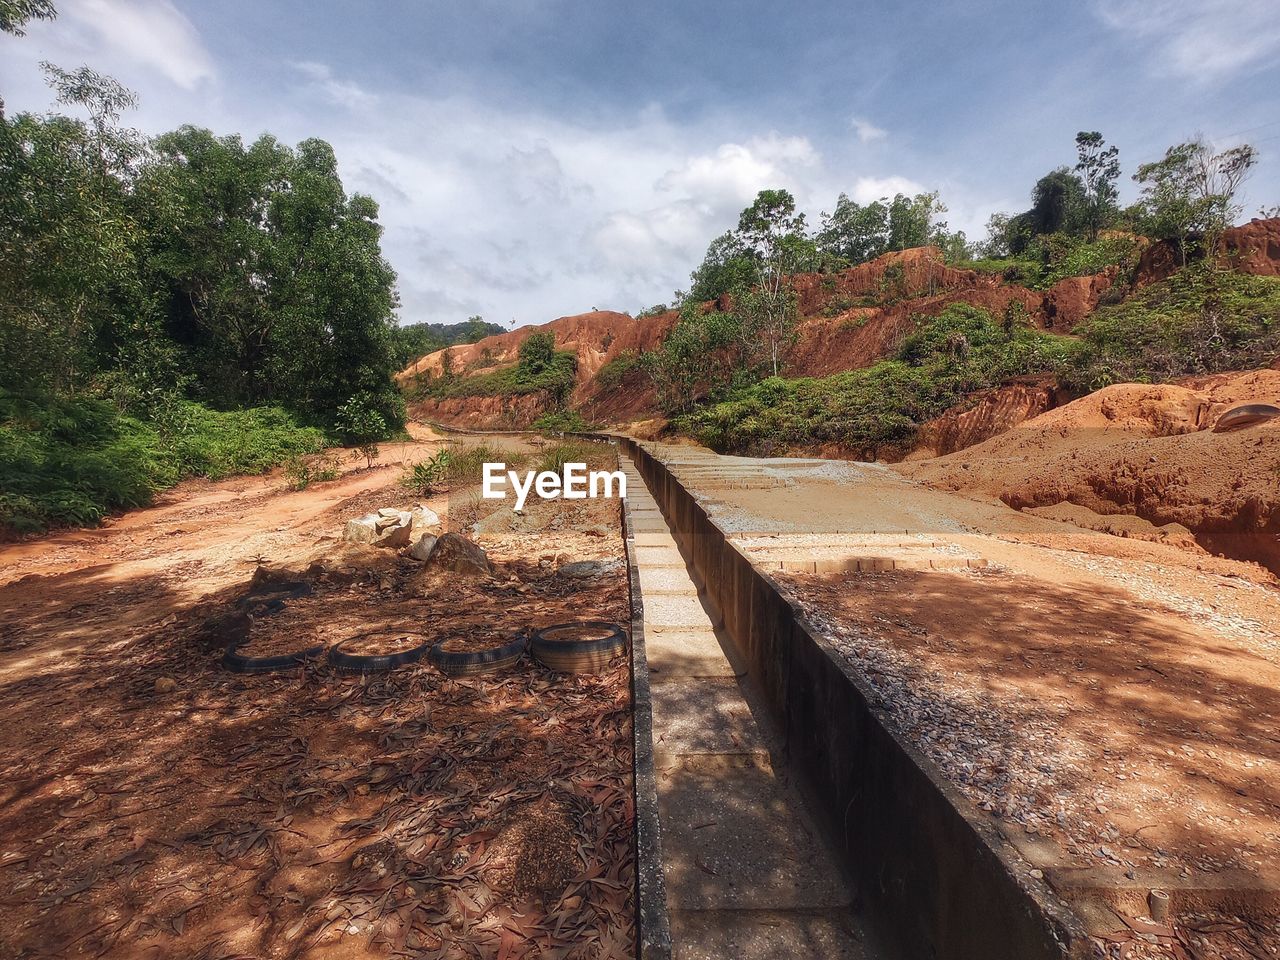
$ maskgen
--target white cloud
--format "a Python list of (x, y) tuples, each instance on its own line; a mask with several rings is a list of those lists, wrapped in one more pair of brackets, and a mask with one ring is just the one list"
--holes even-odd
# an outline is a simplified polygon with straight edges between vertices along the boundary
[(852, 199), (861, 204), (869, 203), (882, 198), (890, 198), (899, 193), (910, 196), (926, 192), (926, 188), (917, 182), (902, 176), (893, 175), (885, 177), (862, 176), (856, 179), (852, 190), (848, 192)]
[(1182, 0), (1097, 0), (1095, 10), (1104, 23), (1150, 45), (1149, 60), (1157, 73), (1175, 73), (1194, 79), (1208, 80), (1221, 78), (1252, 68), (1266, 66), (1280, 53), (1280, 10), (1274, 0), (1203, 0), (1193, 3)]
[(888, 134), (886, 130), (876, 126), (868, 121), (855, 117), (849, 121), (861, 143), (865, 144), (886, 138)]
[(68, 24), (89, 36), (85, 38), (94, 46), (102, 44), (121, 54), (132, 62), (151, 67), (182, 87), (191, 90), (203, 81), (215, 78), (213, 61), (192, 24), (169, 0), (67, 0), (66, 4), (59, 4), (60, 28)]
[(353, 110), (370, 107), (377, 102), (377, 97), (369, 93), (353, 82), (337, 79), (327, 65), (312, 61), (295, 61), (290, 64), (306, 78), (308, 88), (320, 93), (323, 97), (333, 103)]

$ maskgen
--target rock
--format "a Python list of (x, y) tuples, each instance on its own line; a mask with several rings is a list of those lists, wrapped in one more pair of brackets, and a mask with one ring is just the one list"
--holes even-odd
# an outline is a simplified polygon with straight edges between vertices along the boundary
[(375, 546), (394, 548), (407, 547), (411, 542), (411, 529), (408, 523), (386, 528), (373, 542)]
[(466, 575), (488, 575), (491, 571), (490, 563), (485, 552), (481, 547), (457, 533), (448, 532), (439, 538), (430, 554), (430, 564), (432, 569), (442, 569)]
[(378, 538), (378, 527), (377, 522), (379, 518), (377, 514), (370, 514), (353, 520), (349, 520), (344, 527), (343, 540), (356, 543), (371, 543)]
[(377, 511), (379, 516), (398, 520), (402, 511), (397, 508), (382, 508)]
[(414, 540), (440, 526), (441, 520), (435, 512), (423, 505), (419, 505), (410, 512), (410, 525), (412, 537)]
[(616, 559), (602, 561), (581, 561), (565, 564), (559, 567), (558, 574), (569, 578), (582, 579), (594, 578), (615, 571), (621, 567), (621, 561)]
[(154, 689), (157, 694), (171, 693), (177, 690), (178, 686), (177, 681), (171, 677), (160, 677), (155, 680)]
[(423, 534), (413, 544), (407, 553), (410, 558), (418, 561), (425, 562), (429, 559), (438, 542), (438, 538), (431, 534)]

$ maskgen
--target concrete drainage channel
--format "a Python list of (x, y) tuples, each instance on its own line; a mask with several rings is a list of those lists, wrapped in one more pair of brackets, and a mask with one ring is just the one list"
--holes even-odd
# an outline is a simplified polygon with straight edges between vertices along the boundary
[(814, 957), (858, 959), (871, 956), (853, 919), (851, 886), (785, 769), (775, 762), (781, 744), (766, 719), (766, 710), (744, 680), (744, 666), (733, 659), (714, 608), (705, 603), (658, 508), (633, 464), (623, 461), (629, 487), (625, 510), (632, 588), (640, 954), (641, 958)]
[(1075, 960), (1093, 955), (1083, 924), (1043, 881), (1032, 880), (1018, 853), (928, 761), (897, 735), (877, 710), (873, 693), (844, 659), (828, 647), (786, 600), (768, 574), (752, 565), (660, 460), (631, 438), (618, 437), (628, 478), (627, 533), (632, 572), (636, 682), (637, 811), (641, 957), (723, 957), (878, 957), (947, 960)]

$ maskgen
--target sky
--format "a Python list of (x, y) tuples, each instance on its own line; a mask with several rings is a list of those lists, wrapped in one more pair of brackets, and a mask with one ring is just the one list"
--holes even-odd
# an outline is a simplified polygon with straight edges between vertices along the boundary
[(346, 189), (369, 194), (380, 203), (384, 253), (397, 271), (401, 322), (458, 322), (472, 315), (516, 327), (598, 308), (632, 312), (672, 299), (715, 236), (730, 228), (760, 188), (789, 188), (813, 224), (842, 192), (863, 203), (894, 192), (940, 191), (950, 225), (979, 240), (991, 212), (1025, 210), (1036, 178), (1073, 161), (1075, 132), (1096, 129), (1121, 150), (1123, 199), (1137, 197), (1128, 175), (1171, 145), (1200, 133), (1222, 148), (1251, 141), (1262, 155), (1243, 197), (1246, 219), (1280, 198), (1280, 0), (960, 0), (956, 2), (828, 2), (536, 0), (273, 0), (56, 0), (59, 20), (31, 25), (25, 38), (0, 35), (0, 91), (10, 112), (51, 107), (38, 63), (45, 59), (69, 69), (85, 64), (117, 77), (141, 97), (128, 124), (154, 134), (188, 123), (251, 140), (267, 132), (288, 143), (319, 136), (334, 144)]

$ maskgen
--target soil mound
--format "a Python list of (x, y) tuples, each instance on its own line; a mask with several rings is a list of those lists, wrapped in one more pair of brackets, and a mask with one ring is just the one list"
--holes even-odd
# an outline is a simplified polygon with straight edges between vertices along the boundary
[(1215, 433), (1211, 428), (1220, 414), (1241, 403), (1277, 403), (1280, 399), (1280, 371), (1269, 369), (1186, 380), (1176, 385), (1117, 384), (1038, 416), (982, 443), (946, 457), (898, 466), (899, 470), (934, 487), (996, 497), (1018, 509), (1074, 504), (1104, 516), (1128, 514), (1158, 526), (1177, 523), (1191, 530), (1202, 547), (1236, 559), (1255, 560), (1280, 573), (1280, 419), (1228, 433)]

